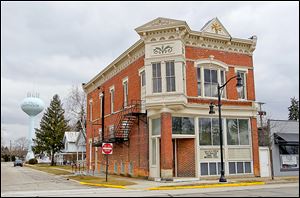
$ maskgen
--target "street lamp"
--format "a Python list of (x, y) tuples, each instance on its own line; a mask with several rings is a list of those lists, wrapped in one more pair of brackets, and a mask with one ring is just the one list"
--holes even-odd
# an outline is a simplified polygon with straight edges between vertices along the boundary
[[(218, 82), (218, 88), (217, 86), (218, 92), (218, 105), (215, 106), (218, 106), (219, 118), (219, 122), (220, 140), (220, 146), (221, 164), (221, 175), (219, 181), (220, 182), (227, 182), (227, 181), (224, 175), (224, 171), (223, 154), (223, 149), (222, 151), (223, 143), (222, 127), (221, 114), (221, 92), (228, 82), (234, 78), (237, 78), (237, 83), (236, 85), (238, 93), (239, 93), (242, 91), (243, 87), (242, 78), (238, 75), (232, 77), (222, 85), (220, 86)], [(214, 108), (214, 104), (212, 103), (210, 103), (209, 108), (209, 114), (214, 114), (215, 112), (213, 108)]]

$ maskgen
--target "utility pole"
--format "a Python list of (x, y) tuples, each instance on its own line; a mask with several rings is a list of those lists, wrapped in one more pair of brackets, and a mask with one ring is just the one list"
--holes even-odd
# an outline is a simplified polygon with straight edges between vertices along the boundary
[(260, 123), (262, 134), (262, 144), (265, 145), (265, 135), (264, 131), (263, 124), (262, 116), (267, 114), (266, 113), (265, 111), (262, 111), (262, 105), (266, 103), (260, 102), (258, 102), (259, 108), (258, 114), (260, 117)]

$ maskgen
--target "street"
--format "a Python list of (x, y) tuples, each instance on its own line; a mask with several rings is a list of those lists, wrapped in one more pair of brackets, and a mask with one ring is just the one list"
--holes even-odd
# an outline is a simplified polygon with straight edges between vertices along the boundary
[(160, 196), (167, 197), (173, 196), (178, 197), (246, 197), (299, 197), (299, 183), (277, 184), (262, 185), (256, 186), (232, 187), (211, 188), (193, 189), (171, 190), (164, 190), (154, 191), (139, 189), (124, 189), (102, 188), (92, 187), (81, 185), (76, 182), (70, 181), (62, 177), (49, 174), (25, 167), (13, 167), (12, 162), (8, 163), (1, 162), (1, 197), (41, 196), (56, 197), (80, 197), (82, 196), (89, 197), (156, 197)]

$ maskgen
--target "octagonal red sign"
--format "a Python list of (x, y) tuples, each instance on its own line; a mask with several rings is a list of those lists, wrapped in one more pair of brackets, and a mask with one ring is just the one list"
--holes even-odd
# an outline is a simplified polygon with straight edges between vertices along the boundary
[(102, 143), (102, 154), (112, 154), (113, 152), (113, 144), (111, 143)]

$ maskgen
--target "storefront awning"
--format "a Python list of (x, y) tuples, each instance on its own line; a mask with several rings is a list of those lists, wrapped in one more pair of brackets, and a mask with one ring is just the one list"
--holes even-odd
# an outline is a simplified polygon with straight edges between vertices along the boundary
[(299, 144), (299, 134), (295, 133), (274, 133), (275, 144), (279, 144), (292, 145)]

